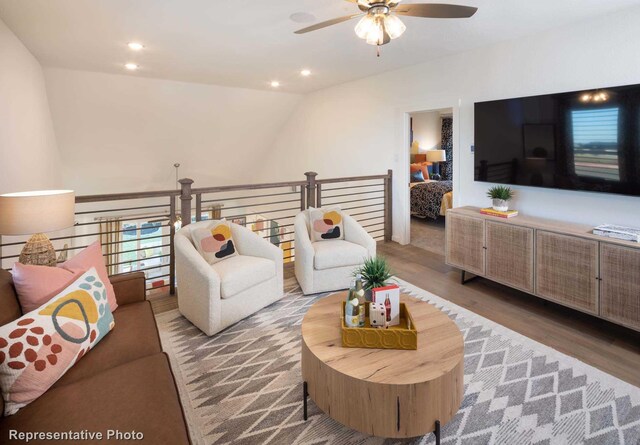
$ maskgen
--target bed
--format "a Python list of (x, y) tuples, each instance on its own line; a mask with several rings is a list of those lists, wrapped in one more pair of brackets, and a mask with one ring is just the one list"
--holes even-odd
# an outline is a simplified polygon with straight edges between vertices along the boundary
[(438, 216), (444, 216), (447, 209), (452, 208), (453, 201), (452, 188), (452, 181), (426, 181), (411, 184), (410, 197), (411, 214), (423, 218), (437, 219)]

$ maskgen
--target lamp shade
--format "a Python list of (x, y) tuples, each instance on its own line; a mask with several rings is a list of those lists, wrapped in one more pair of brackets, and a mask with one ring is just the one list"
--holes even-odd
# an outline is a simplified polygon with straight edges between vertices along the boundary
[(445, 150), (428, 150), (426, 153), (428, 163), (429, 162), (444, 162), (446, 161), (446, 157)]
[(27, 235), (60, 230), (74, 225), (75, 193), (70, 190), (46, 190), (5, 194), (0, 196), (0, 235)]

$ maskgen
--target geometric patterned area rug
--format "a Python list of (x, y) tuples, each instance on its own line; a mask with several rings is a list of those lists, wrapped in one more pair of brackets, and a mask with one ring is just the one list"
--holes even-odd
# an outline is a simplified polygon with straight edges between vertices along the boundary
[[(285, 283), (286, 296), (264, 310), (212, 337), (207, 337), (175, 310), (157, 316), (163, 347), (170, 357), (194, 444), (434, 444), (434, 434), (403, 441), (377, 438), (361, 434), (345, 427), (325, 415), (309, 400), (309, 420), (305, 422), (302, 415), (302, 391), (300, 371), (300, 323), (310, 305), (327, 294), (304, 296), (292, 278)], [(465, 396), (459, 412), (442, 430), (442, 444), (452, 445), (483, 444), (519, 445), (589, 444), (598, 445), (640, 445), (640, 389), (506, 328), (406, 282), (398, 280), (404, 292), (434, 304), (454, 320), (465, 337)]]

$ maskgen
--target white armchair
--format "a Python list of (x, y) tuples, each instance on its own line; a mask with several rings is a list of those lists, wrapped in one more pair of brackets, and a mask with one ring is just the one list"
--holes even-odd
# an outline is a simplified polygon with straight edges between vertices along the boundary
[(355, 269), (363, 264), (365, 259), (376, 255), (376, 242), (353, 218), (343, 213), (344, 240), (325, 240), (312, 242), (309, 233), (309, 220), (307, 211), (303, 211), (296, 216), (294, 224), (295, 238), (295, 274), (304, 294), (311, 294), (348, 288), (353, 278), (352, 274)]
[(212, 335), (239, 321), (283, 297), (283, 251), (247, 228), (234, 224), (230, 224), (234, 244), (239, 255), (228, 258), (211, 265), (207, 263), (194, 246), (191, 234), (192, 230), (209, 227), (212, 221), (202, 221), (184, 227), (175, 234), (176, 276), (178, 288), (178, 306), (181, 313), (196, 326), (208, 335)]

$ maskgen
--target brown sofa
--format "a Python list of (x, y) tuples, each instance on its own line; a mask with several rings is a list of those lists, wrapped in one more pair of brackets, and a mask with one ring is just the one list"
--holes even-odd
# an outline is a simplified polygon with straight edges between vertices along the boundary
[[(145, 439), (133, 442), (155, 444), (190, 444), (189, 436), (180, 400), (167, 356), (162, 351), (156, 323), (149, 302), (145, 300), (145, 282), (143, 272), (111, 276), (119, 308), (114, 312), (115, 328), (43, 395), (14, 415), (0, 418), (0, 443), (12, 443), (9, 431), (28, 432), (50, 432), (79, 431), (102, 432), (105, 438), (108, 430), (117, 430), (123, 433), (141, 432)], [(0, 269), (0, 326), (10, 322), (22, 316), (10, 273)], [(123, 443), (128, 441), (104, 440), (77, 441), (83, 444)], [(5, 406), (0, 396), (0, 416)], [(52, 442), (33, 440), (31, 444)]]

